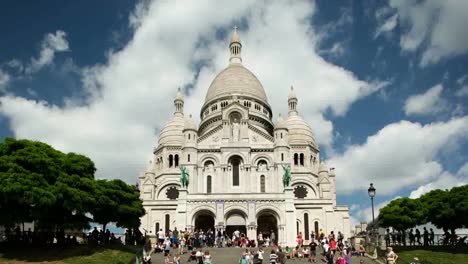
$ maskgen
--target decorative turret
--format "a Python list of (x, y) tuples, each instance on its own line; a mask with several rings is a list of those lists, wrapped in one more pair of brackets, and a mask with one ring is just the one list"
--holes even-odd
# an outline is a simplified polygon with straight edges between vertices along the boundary
[(297, 115), (297, 98), (295, 94), (293, 86), (291, 86), (288, 96), (288, 103), (289, 109), (288, 114), (289, 116), (293, 115)]
[(232, 34), (230, 44), (229, 46), (230, 50), (230, 57), (229, 62), (232, 63), (242, 63), (241, 53), (242, 45), (240, 39), (240, 37), (237, 31), (237, 26), (234, 26), (234, 31)]
[(274, 128), (275, 144), (277, 146), (283, 145), (287, 145), (288, 141), (288, 130), (287, 125), (281, 114), (282, 113), (280, 113), (276, 124)]
[(174, 101), (175, 110), (174, 115), (178, 115), (183, 116), (184, 98), (183, 94), (181, 92), (181, 88), (179, 87), (175, 98)]

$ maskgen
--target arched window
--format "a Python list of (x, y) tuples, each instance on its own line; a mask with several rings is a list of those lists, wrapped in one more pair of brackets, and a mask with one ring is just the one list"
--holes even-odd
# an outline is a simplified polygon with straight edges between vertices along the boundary
[(281, 153), (281, 161), (284, 161), (284, 153)]
[(236, 156), (235, 156), (230, 159), (230, 163), (232, 167), (232, 182), (233, 186), (239, 186), (240, 184), (240, 179), (239, 181), (240, 175), (240, 165), (241, 161), (240, 157)]
[(294, 165), (298, 165), (298, 155), (296, 152), (294, 155)]
[(309, 224), (308, 213), (304, 213), (304, 232), (305, 240), (309, 240)]
[(300, 155), (300, 165), (303, 166), (304, 166), (304, 155), (302, 152)]
[(187, 157), (187, 161), (190, 162), (190, 154), (188, 154)]
[(261, 175), (260, 180), (260, 189), (261, 193), (265, 193), (266, 192), (265, 187), (265, 176), (263, 175)]
[(179, 165), (179, 156), (176, 154), (174, 159), (175, 167), (178, 167)]
[(280, 133), (281, 140), (283, 137), (283, 133)]
[(166, 234), (169, 233), (170, 229), (170, 216), (171, 215), (167, 214), (165, 216), (165, 230)]
[(318, 221), (315, 221), (314, 226), (315, 237), (317, 238), (319, 235), (319, 225)]
[(189, 132), (188, 137), (189, 141), (191, 138), (191, 134)]
[(157, 222), (155, 226), (155, 233), (156, 235), (159, 230), (160, 228), (159, 222)]
[(169, 155), (169, 167), (172, 167), (173, 165), (173, 155), (171, 155), (173, 154)]
[(257, 164), (257, 170), (259, 171), (263, 171), (267, 170), (267, 166), (268, 166), (266, 161), (264, 160), (260, 160)]
[(297, 230), (296, 235), (298, 235), (300, 231), (300, 224), (298, 220), (296, 222), (296, 232)]
[(207, 176), (207, 193), (211, 193), (212, 191), (212, 178), (211, 176)]

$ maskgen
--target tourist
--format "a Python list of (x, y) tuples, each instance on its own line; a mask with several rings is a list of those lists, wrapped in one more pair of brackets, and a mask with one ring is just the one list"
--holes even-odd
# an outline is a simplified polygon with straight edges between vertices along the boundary
[(329, 243), (331, 251), (332, 251), (333, 257), (336, 253), (337, 248), (337, 244), (335, 240), (336, 239), (330, 239)]
[(264, 252), (263, 247), (260, 247), (257, 253), (258, 257), (258, 259), (257, 264), (262, 264), (263, 262), (263, 258), (264, 258), (263, 256)]
[(184, 249), (186, 244), (186, 240), (183, 234), (181, 232), (179, 235), (180, 239), (179, 237), (179, 253), (180, 255), (184, 254)]
[(270, 238), (267, 236), (264, 240), (264, 245), (265, 247), (269, 247), (270, 245)]
[(259, 247), (263, 245), (263, 234), (260, 232), (258, 235), (257, 239), (258, 243), (258, 245)]
[(204, 249), (200, 248), (199, 248), (196, 253), (195, 255), (196, 257), (196, 263), (199, 264), (203, 264), (203, 255), (202, 250)]
[(413, 262), (410, 264), (420, 264), (420, 262), (418, 258), (416, 257), (414, 257)]
[(212, 262), (212, 256), (211, 256), (209, 251), (206, 251), (203, 257), (204, 264), (211, 264)]
[(275, 254), (275, 250), (271, 250), (270, 259), (270, 264), (276, 264), (278, 261), (278, 257), (276, 253)]
[(309, 259), (310, 254), (309, 251), (309, 246), (308, 248), (307, 246), (303, 248), (302, 252), (303, 256), (301, 257)]
[(415, 237), (413, 231), (413, 229), (410, 229), (409, 234), (410, 246), (414, 246), (415, 244)]
[(394, 252), (392, 248), (393, 247), (387, 247), (386, 264), (395, 264), (398, 258), (398, 257)]
[(147, 239), (145, 244), (143, 248), (143, 263), (147, 264), (151, 264), (151, 256), (153, 252), (153, 249), (151, 244), (151, 240), (149, 239)]
[(220, 248), (222, 247), (222, 234), (221, 229), (218, 229), (217, 234), (217, 247)]
[(299, 232), (298, 236), (297, 234), (297, 245), (298, 247), (302, 247), (303, 240), (302, 236), (302, 232)]
[(361, 243), (359, 246), (359, 256), (364, 257), (365, 255), (365, 249), (363, 245)]
[(167, 237), (164, 243), (164, 252), (165, 254), (169, 254), (169, 253), (171, 246), (171, 242), (169, 238), (170, 237)]
[(239, 264), (250, 264), (246, 258), (246, 253), (244, 253), (246, 252), (242, 253), (240, 258), (239, 260)]
[(287, 246), (286, 246), (284, 251), (284, 255), (285, 254), (287, 259), (290, 259), (291, 257), (291, 249)]
[(416, 229), (415, 234), (416, 241), (420, 247), (422, 244), (420, 240), (421, 238), (421, 234), (419, 230), (420, 229)]
[(423, 227), (423, 240), (424, 246), (428, 246), (429, 244), (429, 233), (427, 229), (425, 228), (427, 227)]
[(345, 264), (345, 261), (344, 254), (345, 256), (344, 252), (341, 252), (339, 255), (339, 256), (336, 261), (336, 264)]
[(325, 254), (325, 262), (328, 264), (335, 264), (333, 263), (334, 261), (333, 254), (330, 248), (328, 248), (327, 252)]
[(430, 235), (429, 233), (430, 240), (429, 238), (430, 245), (434, 246), (434, 240), (435, 236), (434, 232), (432, 228), (430, 228)]
[(322, 240), (324, 239), (325, 234), (322, 228), (321, 230), (320, 228), (319, 233), (319, 239)]
[(164, 260), (164, 264), (170, 264), (174, 262), (170, 262), (170, 257), (172, 256), (168, 253), (166, 253), (165, 256)]
[(331, 232), (328, 237), (328, 240), (335, 239), (335, 236), (334, 231), (331, 231)]
[(180, 259), (180, 255), (178, 254), (177, 253), (173, 260), (173, 263), (176, 264), (181, 264)]
[(345, 252), (345, 258), (344, 256), (345, 260), (345, 264), (351, 264), (351, 253), (348, 247), (344, 252)]
[(279, 261), (280, 264), (285, 264), (285, 252), (284, 254), (281, 248), (282, 247), (279, 247), (278, 250), (277, 254)]
[(276, 245), (276, 238), (275, 234), (273, 230), (271, 230), (270, 238), (271, 242), (272, 245)]
[(309, 262), (314, 261), (312, 262), (316, 262), (316, 254), (317, 246), (318, 246), (316, 242), (314, 241), (316, 240), (312, 240), (309, 245), (310, 250), (309, 261)]
[(385, 243), (387, 247), (390, 246), (390, 230), (391, 229), (387, 228), (384, 236), (385, 242)]

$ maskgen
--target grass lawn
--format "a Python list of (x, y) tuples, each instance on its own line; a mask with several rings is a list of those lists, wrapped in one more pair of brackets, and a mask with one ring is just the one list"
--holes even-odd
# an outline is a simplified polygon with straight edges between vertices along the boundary
[(433, 251), (429, 249), (425, 250), (422, 249), (406, 250), (401, 249), (396, 251), (397, 255), (399, 256), (398, 260), (398, 264), (408, 264), (413, 262), (414, 257), (418, 257), (422, 264), (453, 264), (468, 263), (468, 246), (463, 248), (451, 249), (450, 252), (445, 251), (441, 250)]
[(104, 264), (109, 263), (115, 264), (119, 263), (126, 264), (130, 262), (134, 257), (139, 248), (123, 246), (103, 247), (91, 247), (79, 245), (71, 248), (60, 249), (56, 247), (50, 248), (36, 248), (0, 247), (0, 263), (18, 264), (29, 263), (67, 264), (87, 264), (100, 263)]

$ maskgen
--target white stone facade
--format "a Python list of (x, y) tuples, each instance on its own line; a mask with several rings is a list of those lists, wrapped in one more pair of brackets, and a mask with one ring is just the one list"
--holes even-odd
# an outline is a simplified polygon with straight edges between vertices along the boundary
[[(158, 144), (154, 151), (154, 158), (143, 175), (139, 179), (140, 190), (146, 214), (141, 220), (141, 227), (155, 234), (157, 229), (196, 229), (219, 228), (229, 233), (237, 229), (245, 232), (250, 239), (256, 239), (258, 231), (267, 236), (273, 231), (279, 244), (292, 246), (296, 244), (296, 235), (301, 232), (307, 241), (312, 231), (341, 231), (346, 237), (350, 235), (351, 224), (347, 206), (336, 206), (335, 171), (320, 163), (319, 148), (310, 127), (299, 114), (296, 109), (298, 101), (292, 86), (288, 98), (289, 112), (287, 118), (279, 117), (275, 125), (272, 120), (272, 112), (264, 89), (256, 77), (242, 65), (241, 52), (242, 45), (236, 30), (231, 37), (229, 66), (214, 79), (208, 90), (205, 102), (200, 112), (201, 122), (197, 127), (192, 119), (183, 116), (184, 99), (180, 91), (176, 94), (174, 116), (161, 131)], [(185, 166), (190, 174), (188, 188), (181, 188), (179, 166)], [(290, 187), (283, 187), (283, 170), (282, 165), (290, 165), (292, 178)]]

